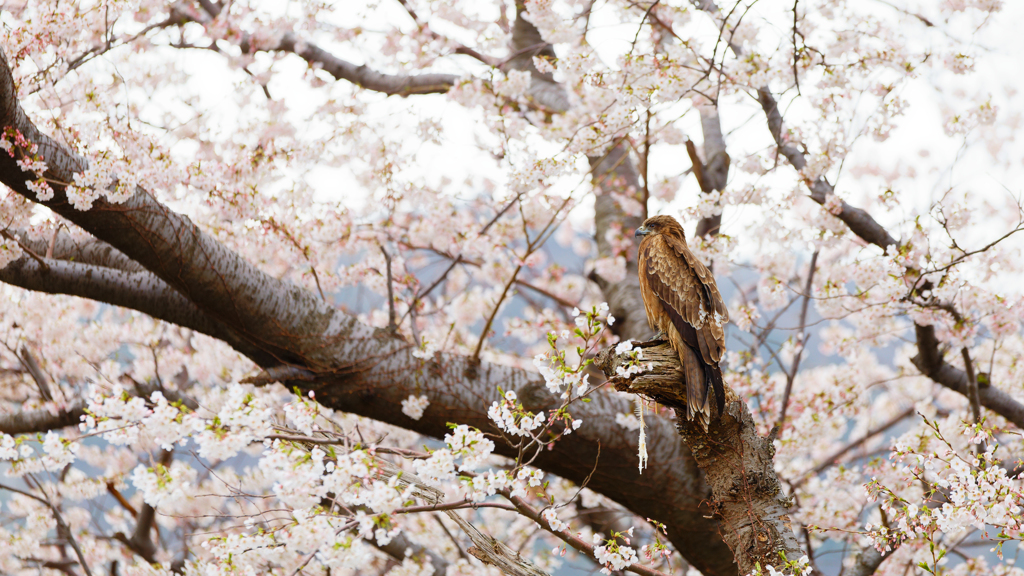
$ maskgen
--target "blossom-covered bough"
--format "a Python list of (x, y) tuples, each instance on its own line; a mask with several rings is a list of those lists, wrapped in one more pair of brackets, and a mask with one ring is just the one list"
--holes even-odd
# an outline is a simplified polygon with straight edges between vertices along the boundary
[[(0, 10), (0, 179), (10, 191), (1, 202), (0, 281), (4, 283), (0, 454), (6, 463), (0, 572), (81, 574), (552, 573), (563, 559), (642, 574), (838, 573), (838, 562), (815, 552), (842, 548), (844, 574), (940, 572), (1020, 573), (977, 546), (1006, 548), (1019, 537), (1021, 487), (1012, 470), (1020, 452), (1020, 291), (1003, 281), (1020, 272), (1014, 253), (1021, 221), (1012, 135), (993, 123), (1005, 102), (986, 70), (999, 51), (975, 41), (1006, 26), (993, 0), (947, 2), (924, 13), (903, 3), (611, 2), (436, 3), (405, 0), (359, 8), (186, 0), (177, 2), (7, 3)], [(697, 223), (695, 249), (736, 285), (726, 380), (740, 401), (729, 404), (729, 454), (656, 411), (634, 415), (635, 399), (603, 387), (594, 359), (634, 393), (660, 397), (636, 385), (662, 369), (656, 348), (628, 344), (648, 338), (629, 232), (650, 212), (682, 210)], [(960, 174), (979, 165), (1010, 192), (995, 194)], [(966, 77), (990, 83), (980, 92), (943, 89)], [(904, 134), (939, 125), (924, 147)]]

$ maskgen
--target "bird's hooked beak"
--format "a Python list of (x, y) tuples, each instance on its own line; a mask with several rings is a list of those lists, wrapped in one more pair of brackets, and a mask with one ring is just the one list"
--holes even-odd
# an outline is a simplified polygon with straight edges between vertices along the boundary
[(635, 237), (642, 237), (647, 235), (651, 233), (651, 232), (646, 226), (642, 226), (635, 230), (634, 238)]

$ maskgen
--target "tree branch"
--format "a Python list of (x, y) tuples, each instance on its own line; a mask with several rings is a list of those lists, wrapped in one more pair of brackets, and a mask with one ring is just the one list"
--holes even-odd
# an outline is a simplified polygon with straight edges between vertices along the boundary
[[(970, 398), (968, 378), (964, 371), (948, 364), (939, 349), (933, 326), (915, 325), (919, 353), (911, 360), (919, 370), (934, 381)], [(886, 250), (891, 246), (899, 248), (900, 244), (876, 221), (864, 210), (852, 207), (842, 200), (840, 213), (834, 214), (847, 225), (853, 233), (865, 241)], [(801, 169), (807, 164), (803, 154), (793, 143), (785, 140), (782, 134), (782, 118), (777, 103), (765, 87), (758, 91), (760, 102), (768, 120), (769, 129), (781, 152), (796, 169)], [(1005, 417), (1019, 427), (1024, 429), (1024, 406), (1002, 391), (991, 386), (979, 390), (979, 398), (982, 405)], [(833, 187), (822, 178), (807, 183), (811, 190), (810, 198), (823, 206), (834, 192)]]
[[(432, 576), (445, 576), (449, 562), (428, 548), (409, 539), (405, 532), (401, 532), (384, 545), (377, 544), (375, 537), (367, 541), (395, 560), (401, 562), (408, 557), (429, 562), (433, 570)], [(412, 551), (407, 557), (406, 551)]]
[(912, 406), (884, 423), (866, 432), (861, 438), (848, 444), (822, 460), (820, 464), (811, 470), (802, 477), (792, 484), (795, 490), (809, 479), (824, 471), (838, 462), (841, 457), (870, 439), (884, 432), (904, 419), (915, 413), (915, 408)]
[[(432, 73), (417, 75), (387, 74), (376, 71), (364, 65), (357, 65), (337, 57), (315, 44), (301, 39), (292, 32), (287, 32), (281, 38), (276, 46), (255, 48), (251, 43), (251, 36), (243, 33), (240, 45), (243, 52), (274, 51), (293, 53), (311, 65), (323, 70), (338, 80), (345, 80), (366, 89), (393, 95), (407, 96), (417, 94), (445, 93), (457, 83), (458, 77), (452, 74)], [(210, 2), (200, 2), (206, 14), (177, 12), (181, 19), (194, 21), (204, 25), (208, 24), (222, 12), (221, 7)]]
[(525, 4), (520, 0), (516, 0), (516, 19), (513, 25), (509, 50), (511, 55), (502, 68), (530, 72), (532, 81), (527, 94), (533, 101), (546, 108), (555, 112), (565, 112), (572, 108), (567, 94), (563, 87), (555, 82), (551, 74), (539, 72), (533, 64), (534, 56), (552, 59), (557, 57), (552, 46), (544, 41), (536, 27), (523, 18)]
[[(967, 374), (962, 370), (946, 362), (940, 350), (933, 326), (923, 326), (915, 324), (918, 348), (918, 354), (910, 360), (925, 376), (940, 384), (970, 398), (970, 388)], [(981, 405), (999, 414), (1020, 428), (1024, 429), (1024, 406), (1005, 392), (991, 385), (981, 386), (979, 382), (978, 397)]]
[(48, 498), (43, 498), (29, 492), (18, 489), (4, 484), (0, 484), (0, 489), (5, 490), (22, 495), (41, 503), (51, 510), (57, 526), (57, 531), (58, 537), (65, 537), (77, 556), (80, 564), (87, 576), (91, 576), (91, 571), (88, 565), (85, 561), (84, 555), (69, 527), (65, 521), (57, 506), (50, 502)]
[(80, 422), (86, 406), (86, 402), (79, 400), (70, 405), (59, 409), (55, 412), (48, 409), (26, 410), (11, 414), (0, 414), (0, 433), (11, 435), (41, 432), (73, 426), (77, 426)]
[(454, 75), (438, 73), (414, 75), (399, 75), (380, 73), (364, 65), (356, 65), (336, 57), (313, 43), (300, 40), (290, 31), (283, 36), (277, 46), (269, 50), (294, 53), (312, 65), (317, 65), (336, 79), (348, 81), (363, 88), (391, 95), (407, 96), (417, 94), (445, 93), (457, 83), (458, 77)]
[[(447, 510), (443, 512), (462, 529), (474, 544), (469, 550), (470, 554), (486, 564), (492, 565), (508, 576), (549, 576), (527, 560), (523, 558), (504, 543), (481, 531), (460, 516), (456, 511)], [(429, 503), (439, 503), (443, 501), (443, 492), (429, 486), (416, 476), (400, 469), (386, 461), (378, 460), (376, 464), (384, 477), (398, 477), (398, 482), (403, 488), (409, 486), (413, 487), (415, 496)]]
[(796, 377), (807, 340), (806, 323), (813, 282), (819, 251), (815, 250), (812, 256), (805, 285), (799, 323), (798, 346), (793, 358), (791, 368), (786, 374), (786, 383), (779, 417), (776, 424), (780, 430), (784, 426), (791, 392)]
[[(595, 236), (599, 257), (613, 256), (608, 234), (617, 229), (628, 234), (642, 223), (642, 215), (626, 215), (612, 193), (640, 196), (639, 175), (625, 145), (620, 141), (604, 155), (589, 157), (591, 172), (597, 194), (595, 200)], [(641, 486), (659, 486), (659, 492), (664, 489), (698, 499), (698, 508), (709, 491), (694, 462), (688, 448), (670, 428), (671, 424), (661, 417), (649, 418), (648, 452), (655, 469), (648, 468), (641, 478), (622, 476)], [(735, 575), (736, 567), (732, 553), (721, 538), (722, 527), (703, 510), (693, 508), (687, 515), (684, 525), (669, 526), (668, 535), (675, 548), (697, 569), (706, 575)], [(643, 339), (653, 334), (647, 322), (640, 293), (635, 250), (628, 253), (625, 279), (614, 283), (591, 273), (591, 278), (600, 288), (616, 321), (612, 329), (621, 339)], [(523, 3), (517, 2), (517, 20), (513, 28), (511, 52), (524, 56), (510, 60), (509, 68), (531, 71), (530, 97), (555, 111), (567, 111), (571, 106), (565, 89), (546, 75), (539, 73), (525, 54), (531, 50), (542, 56), (551, 56), (555, 52), (542, 39), (538, 30), (522, 17)], [(659, 476), (666, 457), (675, 458), (694, 475), (684, 480), (687, 487), (653, 479)], [(638, 464), (633, 438), (629, 437), (627, 446), (619, 446), (620, 454), (609, 456), (624, 467), (629, 463)], [(655, 518), (662, 522), (682, 511), (673, 504), (660, 505), (657, 514), (639, 514), (637, 509), (618, 501), (639, 516)], [(600, 469), (588, 486), (594, 490), (596, 478), (606, 471)], [(601, 443), (601, 454), (605, 457), (608, 444)], [(593, 401), (610, 401), (607, 397), (595, 396)], [(597, 452), (590, 452), (591, 463)], [(626, 407), (622, 412), (631, 412), (631, 407)]]
[(22, 243), (37, 252), (46, 254), (46, 258), (104, 267), (129, 272), (144, 272), (144, 268), (108, 244), (92, 237), (81, 240), (75, 240), (70, 234), (62, 233), (59, 228), (49, 240), (44, 239), (23, 231), (13, 231), (21, 237)]
[[(151, 564), (155, 562), (156, 546), (151, 535), (154, 525), (156, 510), (152, 505), (144, 502), (136, 520), (136, 528), (130, 538), (124, 538), (123, 542), (134, 552)], [(165, 468), (169, 467), (173, 457), (173, 450), (163, 450), (160, 457), (159, 464)], [(117, 533), (123, 537), (123, 534)]]
[(203, 312), (177, 291), (148, 271), (131, 272), (74, 262), (44, 259), (45, 265), (29, 257), (21, 257), (0, 270), (0, 282), (39, 292), (77, 296), (139, 311), (158, 319), (182, 326), (224, 341), (247, 356), (258, 359), (262, 353)]
[(891, 555), (893, 551), (881, 552), (872, 547), (868, 547), (860, 552), (857, 557), (853, 566), (848, 572), (848, 576), (870, 576), (875, 573), (882, 562)]
[[(72, 426), (78, 426), (87, 404), (85, 400), (80, 399), (70, 404), (54, 410), (46, 408), (32, 410), (25, 410), (11, 414), (0, 414), (0, 432), (9, 435), (44, 432)], [(169, 402), (180, 402), (191, 410), (195, 410), (198, 406), (194, 400), (173, 390), (165, 389), (156, 384), (136, 383), (133, 389), (126, 390), (128, 393), (147, 398), (155, 391), (160, 391)]]
[(42, 398), (45, 402), (49, 402), (53, 400), (49, 377), (43, 371), (35, 357), (26, 345), (22, 345), (20, 350), (16, 354), (26, 370), (36, 383)]
[[(568, 528), (560, 530), (554, 530), (547, 521), (542, 518), (541, 512), (520, 498), (511, 495), (511, 491), (505, 487), (500, 493), (509, 500), (519, 513), (533, 520), (541, 527), (553, 534), (574, 549), (591, 558), (595, 558), (595, 547), (571, 532)], [(633, 564), (623, 570), (644, 576), (668, 576), (665, 572), (646, 567), (641, 564)]]
[[(687, 150), (693, 164), (702, 193), (709, 193), (713, 191), (722, 191), (726, 186), (730, 164), (730, 158), (726, 150), (726, 145), (721, 128), (721, 123), (717, 105), (707, 105), (699, 108), (704, 141), (703, 145), (705, 162), (701, 161), (692, 142), (687, 142)], [(720, 231), (722, 215), (720, 210), (717, 214), (700, 220), (697, 226), (696, 235), (702, 237), (717, 235)], [(699, 165), (700, 171), (695, 170)]]

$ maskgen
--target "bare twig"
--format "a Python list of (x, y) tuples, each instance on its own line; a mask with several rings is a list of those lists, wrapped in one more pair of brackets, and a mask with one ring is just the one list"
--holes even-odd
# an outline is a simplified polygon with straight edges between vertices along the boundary
[(809, 303), (819, 250), (815, 250), (812, 256), (805, 285), (802, 307), (800, 315), (798, 341), (790, 369), (786, 375), (786, 384), (779, 416), (776, 425), (780, 430), (784, 427), (787, 410), (794, 381), (799, 368), (803, 352), (806, 347), (808, 337), (806, 329), (806, 323)]
[(798, 68), (799, 51), (797, 47), (798, 23), (798, 0), (794, 0), (793, 9), (792, 41), (793, 49), (792, 69), (793, 71), (795, 87), (798, 95), (801, 94), (800, 90)]
[[(967, 395), (975, 424), (981, 423), (981, 406), (978, 382), (975, 374), (974, 365), (967, 347), (963, 347), (961, 351), (965, 367), (965, 371), (967, 376)], [(978, 454), (985, 453), (986, 448), (984, 439), (977, 444)]]
[(39, 255), (25, 244), (17, 237), (7, 231), (7, 229), (0, 230), (0, 236), (6, 239), (13, 241), (18, 244), (21, 249), (40, 264), (45, 270), (49, 270), (49, 265), (44, 258)]
[(516, 267), (511, 278), (506, 284), (503, 291), (487, 319), (476, 347), (472, 356), (473, 362), (478, 362), (481, 351), (484, 344), (491, 329), (492, 324), (500, 309), (502, 304), (506, 298), (511, 287), (516, 281), (518, 275), (522, 269), (522, 265)]
[(57, 227), (56, 227), (52, 236), (46, 252), (46, 258), (48, 259), (53, 258), (53, 254), (59, 233), (64, 225), (63, 223), (59, 223)]
[(395, 301), (393, 289), (392, 264), (391, 257), (384, 247), (380, 245), (380, 249), (384, 257), (386, 266), (386, 274), (388, 298), (389, 310), (389, 319), (388, 330), (393, 333), (397, 332), (395, 305)]
[[(59, 510), (55, 505), (51, 503), (48, 497), (43, 498), (36, 495), (4, 484), (0, 484), (0, 488), (15, 493), (22, 495), (37, 501), (45, 505), (51, 510), (57, 525), (57, 531), (58, 535), (65, 537), (77, 556), (81, 566), (87, 576), (92, 576), (91, 571), (86, 561), (83, 553), (69, 527), (63, 518)], [(37, 488), (45, 495), (45, 491), (39, 483), (35, 482)], [(25, 477), (27, 481), (32, 478), (31, 475)]]
[(50, 380), (43, 370), (27, 345), (22, 345), (20, 352), (17, 356), (35, 382), (40, 392), (42, 399), (47, 402), (53, 401), (53, 395), (50, 388)]

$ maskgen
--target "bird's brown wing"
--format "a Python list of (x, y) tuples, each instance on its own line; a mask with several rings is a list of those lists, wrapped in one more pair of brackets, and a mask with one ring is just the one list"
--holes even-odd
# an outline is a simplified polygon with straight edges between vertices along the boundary
[(698, 351), (706, 364), (718, 365), (725, 349), (725, 337), (724, 326), (728, 321), (728, 313), (711, 273), (684, 244), (664, 235), (658, 235), (650, 238), (650, 242), (642, 243), (640, 258), (645, 265), (641, 267), (641, 282), (647, 284), (650, 291), (658, 297), (666, 313), (676, 313), (684, 325), (676, 326), (685, 341)]
[(710, 417), (708, 390), (713, 387), (720, 413), (724, 406), (724, 387), (718, 363), (724, 350), (724, 330), (720, 323), (725, 308), (709, 271), (690, 253), (691, 259), (700, 265), (700, 269), (690, 266), (688, 259), (667, 242), (663, 234), (645, 238), (641, 244), (639, 257), (641, 290), (651, 325), (665, 330), (673, 347), (678, 353), (685, 372), (689, 418), (698, 417), (705, 428)]

